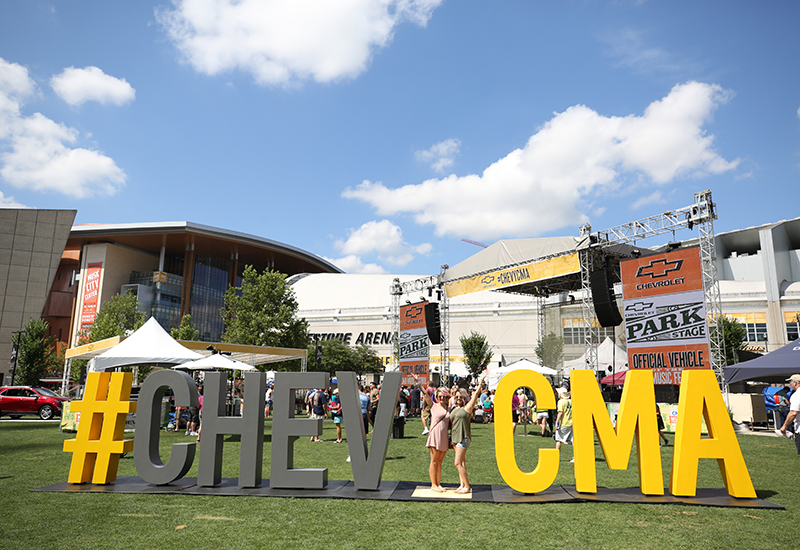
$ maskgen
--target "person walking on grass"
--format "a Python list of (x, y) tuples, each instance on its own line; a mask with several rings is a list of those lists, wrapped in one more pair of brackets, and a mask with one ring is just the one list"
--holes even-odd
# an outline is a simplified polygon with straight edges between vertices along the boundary
[(342, 422), (343, 418), (342, 413), (342, 407), (339, 395), (339, 391), (338, 388), (333, 390), (328, 407), (329, 410), (333, 418), (337, 433), (337, 438), (335, 443), (342, 443), (343, 439), (342, 436)]
[[(562, 387), (558, 389), (559, 400), (557, 405), (556, 430), (555, 434), (556, 444), (556, 449), (560, 451), (562, 444), (566, 443), (572, 446), (573, 442), (573, 426), (571, 405), (570, 392), (566, 388)], [(574, 462), (574, 458), (569, 462)]]
[(798, 454), (800, 454), (800, 434), (798, 434), (798, 428), (800, 428), (800, 417), (797, 416), (800, 411), (800, 379), (800, 374), (795, 374), (786, 380), (792, 388), (793, 392), (790, 398), (790, 409), (787, 417), (780, 429), (780, 432), (785, 435), (787, 431), (795, 434), (795, 442)]

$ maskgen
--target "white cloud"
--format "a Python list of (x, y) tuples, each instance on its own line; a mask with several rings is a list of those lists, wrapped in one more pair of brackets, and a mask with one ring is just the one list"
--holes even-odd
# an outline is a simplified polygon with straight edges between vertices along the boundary
[(0, 208), (8, 208), (15, 209), (26, 208), (30, 208), (27, 206), (22, 204), (15, 201), (14, 197), (6, 197), (3, 192), (0, 192)]
[(21, 110), (25, 99), (35, 94), (36, 88), (26, 69), (20, 65), (8, 62), (0, 58), (0, 177), (15, 187), (31, 189), (38, 191), (55, 191), (74, 197), (81, 198), (96, 194), (113, 194), (125, 184), (126, 174), (108, 157), (94, 150), (72, 147), (78, 140), (79, 134), (77, 130), (55, 122), (39, 113), (23, 117)]
[(88, 101), (96, 101), (103, 104), (123, 105), (135, 100), (135, 90), (124, 78), (120, 79), (106, 74), (100, 69), (92, 66), (80, 69), (72, 67), (65, 68), (61, 74), (53, 76), (50, 81), (51, 87), (60, 98), (73, 107), (77, 107)]
[(702, 130), (717, 106), (727, 101), (732, 94), (715, 85), (691, 82), (674, 87), (666, 97), (650, 104), (641, 116), (605, 117), (583, 105), (578, 105), (556, 114), (531, 137), (523, 148), (515, 150), (486, 168), (481, 175), (450, 176), (392, 189), (379, 182), (366, 181), (354, 188), (347, 188), (342, 196), (361, 200), (373, 206), (379, 215), (388, 216), (405, 212), (413, 214), (417, 223), (434, 225), (436, 234), (481, 239), (534, 236), (562, 227), (579, 225), (588, 221), (580, 207), (596, 194), (613, 189), (637, 187), (641, 181), (664, 185), (680, 177), (718, 174), (734, 169), (740, 160), (726, 161), (713, 148), (713, 137)]
[(635, 210), (647, 205), (652, 204), (665, 203), (661, 191), (655, 191), (647, 196), (642, 196), (633, 203), (631, 207)]
[(430, 164), (433, 169), (438, 173), (444, 172), (444, 170), (453, 166), (455, 160), (455, 156), (459, 154), (461, 143), (458, 139), (451, 138), (437, 143), (428, 149), (415, 152), (415, 158), (420, 162)]
[(335, 247), (346, 255), (359, 257), (374, 254), (382, 261), (400, 267), (406, 265), (414, 259), (415, 254), (427, 254), (433, 249), (429, 243), (418, 245), (410, 245), (404, 241), (401, 228), (387, 220), (367, 222), (357, 229), (350, 231), (346, 241), (339, 240), (334, 243)]
[(646, 36), (642, 31), (628, 29), (626, 30), (618, 30), (603, 39), (607, 46), (605, 54), (617, 60), (617, 66), (631, 69), (641, 74), (650, 75), (657, 73), (661, 73), (669, 75), (678, 75), (700, 71), (702, 68), (696, 60), (683, 58), (660, 47), (647, 44)]
[(391, 41), (395, 27), (406, 20), (424, 27), (441, 0), (358, 0), (336, 1), (301, 0), (173, 0), (173, 8), (156, 9), (156, 18), (187, 63), (200, 73), (211, 75), (233, 70), (249, 72), (260, 84), (285, 84), (308, 79), (324, 82), (355, 77), (364, 71), (375, 51), (387, 45)]
[(379, 265), (374, 263), (364, 264), (360, 257), (353, 255), (349, 255), (345, 257), (337, 259), (333, 259), (325, 257), (324, 259), (340, 268), (347, 273), (374, 274), (382, 274), (387, 273), (385, 269)]

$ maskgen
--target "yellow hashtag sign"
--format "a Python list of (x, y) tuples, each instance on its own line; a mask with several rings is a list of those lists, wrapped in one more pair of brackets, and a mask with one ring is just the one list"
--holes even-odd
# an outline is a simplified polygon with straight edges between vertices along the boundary
[(123, 440), (126, 417), (128, 413), (135, 412), (137, 403), (129, 401), (132, 382), (132, 373), (119, 373), (93, 372), (88, 374), (83, 400), (71, 403), (71, 411), (82, 413), (76, 439), (64, 441), (64, 452), (73, 453), (68, 480), (69, 483), (85, 483), (91, 480), (95, 484), (107, 484), (116, 480), (119, 459), (122, 454), (133, 450), (133, 440)]

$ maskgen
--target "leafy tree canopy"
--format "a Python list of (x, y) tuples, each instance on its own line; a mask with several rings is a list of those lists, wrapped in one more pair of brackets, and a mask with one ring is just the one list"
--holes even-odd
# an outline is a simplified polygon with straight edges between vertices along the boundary
[(146, 314), (139, 310), (140, 304), (136, 296), (129, 291), (124, 294), (115, 296), (103, 303), (85, 339), (86, 343), (96, 342), (111, 337), (128, 335), (142, 326), (146, 319)]
[(468, 370), (472, 376), (478, 376), (486, 367), (491, 360), (493, 353), (489, 348), (487, 337), (472, 330), (470, 335), (461, 335), (460, 341), (464, 355), (464, 361)]
[(181, 319), (179, 327), (171, 329), (170, 333), (173, 338), (177, 340), (198, 341), (200, 337), (200, 331), (196, 330), (191, 319), (191, 315), (185, 314)]
[(16, 370), (14, 383), (19, 385), (40, 386), (40, 379), (59, 367), (59, 359), (54, 350), (54, 336), (48, 336), (49, 324), (43, 319), (38, 320), (31, 318), (25, 326), (23, 332), (12, 335), (12, 342), (18, 345)]
[(563, 354), (563, 337), (557, 335), (553, 332), (550, 332), (538, 343), (535, 352), (540, 364), (556, 370), (560, 365)]
[[(305, 349), (309, 342), (307, 321), (297, 317), (298, 305), (293, 291), (286, 283), (286, 276), (276, 271), (266, 270), (260, 274), (251, 266), (245, 266), (241, 287), (229, 287), (225, 295), (225, 306), (221, 312), (225, 323), (225, 330), (222, 336), (223, 342), (251, 345)], [(299, 361), (292, 362), (293, 367), (299, 368)]]
[[(362, 344), (352, 347), (336, 339), (313, 342), (308, 346), (308, 371), (327, 371), (331, 376), (335, 376), (336, 371), (354, 371), (359, 378), (365, 374), (382, 372), (383, 368), (380, 364), (375, 350), (366, 344)], [(319, 346), (320, 354), (320, 361), (317, 365), (316, 356), (317, 345)]]
[(737, 362), (735, 353), (744, 349), (746, 343), (745, 340), (747, 333), (746, 327), (733, 318), (722, 315), (722, 319), (723, 336), (725, 348), (726, 361), (726, 365), (731, 365)]

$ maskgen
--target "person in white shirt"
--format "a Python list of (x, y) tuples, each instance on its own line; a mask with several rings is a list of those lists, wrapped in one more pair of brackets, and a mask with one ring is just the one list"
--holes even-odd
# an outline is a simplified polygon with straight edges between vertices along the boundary
[(795, 443), (799, 455), (800, 453), (800, 434), (797, 433), (800, 431), (800, 418), (797, 413), (800, 413), (800, 388), (800, 374), (795, 374), (786, 380), (790, 384), (793, 393), (790, 398), (790, 410), (784, 423), (780, 430), (781, 434), (786, 434), (791, 422), (793, 425), (791, 431), (795, 433)]

